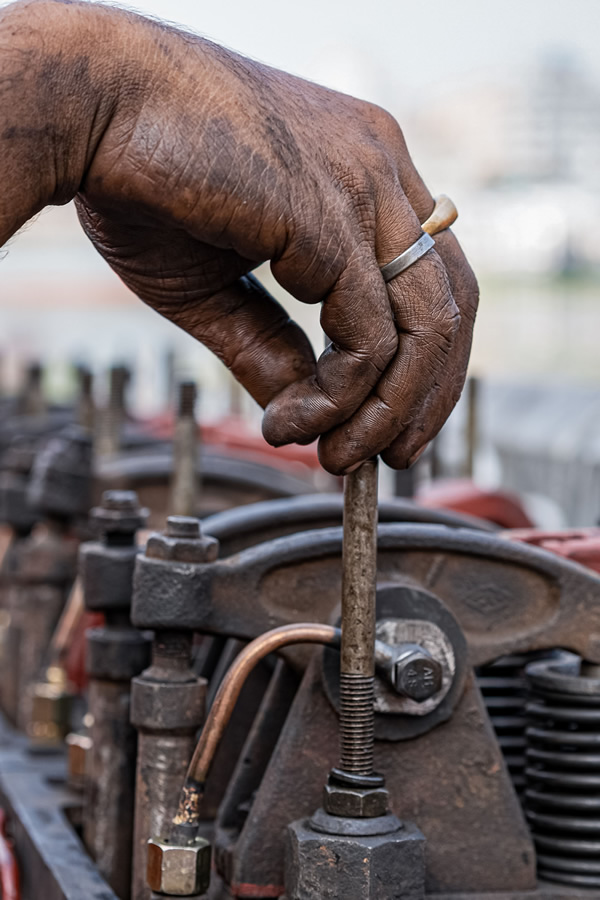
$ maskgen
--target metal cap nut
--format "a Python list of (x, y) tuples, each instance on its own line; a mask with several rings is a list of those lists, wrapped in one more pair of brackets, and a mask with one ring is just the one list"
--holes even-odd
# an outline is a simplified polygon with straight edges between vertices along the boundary
[(329, 781), (324, 787), (324, 807), (329, 814), (351, 818), (369, 818), (381, 816), (387, 813), (389, 805), (389, 795), (385, 787), (373, 788), (362, 788), (338, 785)]
[(210, 843), (198, 836), (191, 844), (180, 845), (159, 839), (150, 839), (148, 843), (147, 874), (147, 882), (150, 889), (156, 892), (178, 896), (193, 896), (205, 893), (208, 889), (210, 881), (211, 853)]

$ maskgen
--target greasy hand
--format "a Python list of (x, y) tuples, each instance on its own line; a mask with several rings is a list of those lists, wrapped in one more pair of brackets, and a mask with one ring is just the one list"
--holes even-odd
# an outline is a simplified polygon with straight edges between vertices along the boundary
[[(451, 232), (436, 237), (436, 248), (386, 286), (378, 269), (412, 244), (420, 235), (420, 225), (434, 204), (410, 159), (398, 124), (382, 109), (247, 60), (198, 38), (113, 8), (83, 3), (36, 0), (11, 6), (1, 16), (13, 15), (10, 37), (0, 21), (0, 50), (17, 45), (30, 59), (21, 77), (30, 128), (23, 127), (18, 101), (0, 105), (0, 172), (17, 156), (46, 154), (50, 170), (27, 186), (33, 201), (12, 203), (22, 221), (11, 221), (0, 206), (0, 239), (5, 240), (37, 207), (76, 198), (81, 222), (92, 242), (121, 278), (144, 301), (215, 351), (265, 410), (263, 430), (270, 443), (308, 442), (320, 435), (320, 459), (327, 470), (340, 474), (378, 452), (393, 467), (402, 467), (439, 430), (460, 394), (465, 376), (477, 299), (476, 280)], [(316, 363), (306, 336), (248, 273), (267, 259), (278, 282), (303, 303), (322, 303), (321, 322), (331, 343)], [(7, 98), (7, 79), (0, 70), (0, 97)], [(46, 73), (36, 81), (31, 69)]]

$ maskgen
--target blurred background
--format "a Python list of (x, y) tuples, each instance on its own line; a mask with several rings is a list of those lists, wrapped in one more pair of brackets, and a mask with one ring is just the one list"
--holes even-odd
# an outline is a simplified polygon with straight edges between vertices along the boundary
[[(244, 54), (387, 107), (402, 124), (412, 155), (433, 193), (449, 193), (461, 212), (455, 229), (478, 276), (482, 295), (471, 364), (471, 403), (462, 402), (416, 478), (425, 483), (433, 476), (472, 477), (483, 488), (517, 492), (535, 524), (546, 526), (595, 524), (600, 517), (600, 165), (600, 57), (597, 52), (600, 12), (598, 0), (488, 0), (428, 0), (426, 5), (382, 0), (363, 5), (331, 0), (286, 4), (272, 0), (202, 4), (189, 0), (129, 0), (128, 7), (182, 24)], [(205, 423), (218, 419), (231, 401), (232, 385), (220, 363), (199, 345), (139, 302), (118, 280), (83, 237), (72, 206), (47, 210), (10, 242), (0, 262), (0, 391), (15, 392), (26, 363), (39, 360), (44, 366), (44, 390), (59, 403), (74, 392), (73, 363), (84, 364), (100, 377), (110, 365), (125, 362), (131, 367), (130, 401), (139, 416), (151, 416), (164, 409), (174, 377), (195, 378), (201, 387), (200, 415)], [(318, 308), (305, 307), (285, 295), (266, 270), (258, 273), (320, 347)], [(250, 399), (235, 397), (251, 430), (260, 431), (260, 412)], [(415, 475), (408, 489), (390, 474), (384, 481), (384, 491), (413, 491)]]

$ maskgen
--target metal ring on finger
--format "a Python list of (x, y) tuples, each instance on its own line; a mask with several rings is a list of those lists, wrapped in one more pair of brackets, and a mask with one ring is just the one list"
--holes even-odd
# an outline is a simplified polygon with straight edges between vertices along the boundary
[(389, 263), (381, 267), (381, 273), (386, 283), (392, 280), (411, 266), (433, 247), (435, 243), (432, 237), (424, 231), (422, 236), (406, 250)]
[(434, 210), (422, 226), (423, 233), (419, 239), (402, 253), (380, 269), (385, 282), (389, 282), (410, 267), (429, 251), (435, 244), (432, 236), (450, 227), (456, 219), (458, 215), (455, 205), (446, 195), (440, 195), (435, 200)]

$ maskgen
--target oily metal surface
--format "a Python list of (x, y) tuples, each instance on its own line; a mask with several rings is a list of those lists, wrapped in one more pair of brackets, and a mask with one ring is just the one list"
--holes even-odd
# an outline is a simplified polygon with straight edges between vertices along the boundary
[(101, 872), (121, 900), (129, 897), (131, 873), (135, 773), (137, 734), (129, 719), (130, 690), (128, 682), (93, 679), (89, 687), (89, 709), (93, 718), (91, 727), (92, 751), (89, 755), (90, 767), (86, 781), (86, 800), (84, 812), (84, 841)]
[(52, 634), (59, 619), (76, 573), (77, 561), (77, 540), (61, 523), (49, 521), (37, 527), (29, 536), (16, 538), (11, 544), (3, 561), (1, 594), (3, 610), (3, 652), (0, 658), (0, 692), (2, 708), (13, 722), (18, 722), (24, 730), (30, 722), (31, 696), (28, 689), (38, 678)]
[(64, 788), (65, 766), (63, 758), (55, 756), (33, 756), (27, 752), (24, 739), (7, 729), (4, 722), (0, 721), (0, 804), (7, 814), (10, 833), (15, 845), (21, 883), (21, 900), (118, 900), (116, 896), (99, 874), (98, 870), (84, 849), (70, 822), (80, 801)]
[[(246, 738), (252, 727), (263, 696), (268, 687), (272, 672), (272, 659), (260, 663), (251, 673), (244, 686), (227, 725), (217, 754), (206, 782), (202, 805), (202, 819), (215, 819), (237, 763)], [(246, 644), (230, 639), (226, 644), (214, 674), (210, 681), (207, 705), (210, 709), (214, 695), (227, 671), (237, 655)]]
[[(342, 493), (321, 493), (265, 501), (227, 510), (204, 519), (203, 526), (204, 532), (218, 538), (221, 546), (221, 557), (229, 556), (249, 547), (287, 535), (319, 528), (335, 527), (342, 525), (343, 497)], [(496, 526), (473, 517), (442, 510), (427, 509), (409, 500), (395, 499), (380, 502), (378, 506), (379, 522), (404, 522), (445, 525), (449, 527), (467, 528), (492, 532), (496, 530)]]
[(146, 883), (147, 846), (149, 838), (165, 835), (177, 808), (179, 795), (196, 741), (196, 734), (204, 718), (206, 693), (206, 680), (197, 677), (190, 668), (192, 640), (191, 635), (177, 632), (156, 634), (154, 639), (152, 665), (139, 676), (133, 679), (131, 694), (131, 722), (138, 731), (138, 748), (135, 784), (135, 812), (133, 850), (132, 900), (149, 900), (151, 892)]
[[(202, 489), (197, 514), (206, 516), (232, 507), (273, 498), (310, 494), (315, 490), (311, 482), (264, 464), (204, 449), (199, 453), (197, 469), (202, 475)], [(125, 454), (99, 463), (97, 470), (97, 491), (107, 488), (119, 488), (135, 490), (138, 494), (141, 503), (151, 509), (150, 525), (160, 527), (171, 508), (171, 480), (173, 469), (173, 457), (170, 448), (162, 447), (151, 453)]]
[(229, 883), (234, 877), (234, 858), (235, 842), (250, 813), (255, 792), (259, 789), (261, 781), (277, 742), (298, 687), (298, 679), (295, 673), (280, 659), (277, 663), (268, 687), (263, 696), (261, 706), (244, 744), (215, 821), (215, 863), (218, 870), (224, 874)]
[[(387, 524), (378, 529), (378, 578), (380, 583), (413, 585), (436, 595), (456, 618), (468, 641), (471, 664), (479, 665), (513, 652), (562, 646), (594, 661), (600, 661), (600, 575), (539, 549), (510, 542), (489, 534), (440, 526)], [(210, 564), (169, 564), (140, 555), (136, 562), (132, 619), (140, 628), (183, 628), (250, 639), (274, 627), (296, 621), (333, 622), (340, 598), (342, 529), (326, 529), (279, 538)]]
[(366, 898), (381, 900), (423, 900), (425, 838), (411, 822), (402, 825), (391, 833), (362, 836), (315, 832), (311, 826), (311, 820), (303, 819), (288, 826), (286, 836), (286, 859), (285, 874), (286, 896), (289, 900), (350, 900)]
[[(528, 829), (472, 675), (451, 720), (417, 739), (402, 743), (377, 741), (375, 747), (375, 768), (385, 776), (391, 799), (391, 808), (399, 817), (415, 823), (427, 838), (427, 891), (440, 893), (512, 890), (523, 891), (535, 889), (535, 856)], [(288, 822), (312, 815), (322, 802), (322, 786), (338, 752), (338, 720), (322, 689), (317, 659), (308, 668), (273, 754), (232, 853), (233, 834), (229, 833), (225, 854), (228, 861), (227, 877), (234, 897), (275, 896), (283, 882), (283, 846), (281, 836)]]
[[(388, 624), (388, 634), (393, 634), (407, 622), (412, 622), (416, 631), (421, 618), (424, 629), (432, 626), (438, 628), (451, 649), (453, 662), (452, 670), (448, 669), (446, 689), (437, 704), (434, 700), (419, 704), (400, 696), (382, 678), (377, 681), (375, 728), (375, 737), (387, 740), (404, 740), (413, 738), (430, 730), (448, 719), (462, 696), (466, 678), (469, 672), (467, 645), (456, 620), (436, 597), (425, 591), (399, 585), (382, 585), (377, 590), (377, 626)], [(335, 708), (339, 710), (339, 657), (334, 650), (326, 648), (322, 656), (325, 693)], [(425, 715), (420, 715), (419, 705), (426, 708)], [(397, 630), (390, 627), (393, 622), (399, 623)]]

